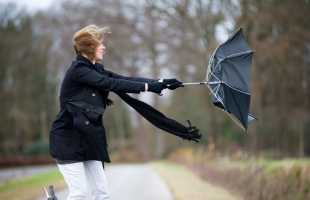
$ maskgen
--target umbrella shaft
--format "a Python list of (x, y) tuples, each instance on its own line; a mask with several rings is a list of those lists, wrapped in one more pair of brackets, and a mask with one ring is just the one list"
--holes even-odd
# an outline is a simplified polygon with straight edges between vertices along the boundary
[(204, 81), (206, 82), (193, 82), (183, 83), (184, 86), (191, 85), (199, 85), (212, 84), (210, 85), (214, 84), (218, 84), (222, 82), (220, 81), (214, 81), (210, 82)]

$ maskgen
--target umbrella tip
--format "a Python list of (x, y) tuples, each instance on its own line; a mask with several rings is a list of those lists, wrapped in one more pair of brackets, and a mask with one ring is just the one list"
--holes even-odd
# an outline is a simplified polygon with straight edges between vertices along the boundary
[(189, 125), (189, 127), (192, 127), (190, 120), (186, 120)]

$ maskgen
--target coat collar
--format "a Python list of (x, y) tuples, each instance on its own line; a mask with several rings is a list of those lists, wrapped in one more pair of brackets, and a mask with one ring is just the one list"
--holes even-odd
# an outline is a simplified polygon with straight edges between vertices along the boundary
[(87, 58), (81, 55), (77, 55), (76, 58), (77, 62), (78, 61), (84, 62), (83, 63), (88, 65), (89, 66), (94, 66), (94, 64)]
[(99, 69), (97, 68), (101, 69), (104, 69), (104, 65), (98, 62), (97, 62), (94, 64), (87, 58), (81, 55), (77, 55), (76, 58), (76, 60), (82, 62), (88, 66), (95, 67), (93, 68)]

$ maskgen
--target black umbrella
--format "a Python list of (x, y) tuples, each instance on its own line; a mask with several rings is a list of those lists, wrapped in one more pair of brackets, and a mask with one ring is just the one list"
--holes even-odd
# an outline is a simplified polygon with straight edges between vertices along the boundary
[(250, 90), (250, 69), (252, 61), (253, 52), (248, 45), (240, 28), (237, 32), (231, 36), (228, 40), (218, 46), (211, 56), (207, 70), (206, 81), (202, 82), (187, 83), (183, 83), (183, 85), (189, 85), (206, 84), (210, 90), (214, 105), (218, 107), (227, 113), (243, 128), (246, 130), (249, 122), (253, 121), (255, 118), (249, 112), (251, 95)]

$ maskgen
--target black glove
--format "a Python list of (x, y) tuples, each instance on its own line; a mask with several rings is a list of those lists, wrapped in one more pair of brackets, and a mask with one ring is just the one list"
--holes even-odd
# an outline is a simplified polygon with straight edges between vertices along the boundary
[(165, 84), (165, 88), (167, 88), (171, 90), (173, 90), (180, 87), (184, 87), (183, 83), (180, 81), (176, 79), (163, 79), (163, 83)]
[(199, 132), (199, 130), (194, 126), (192, 127), (190, 127), (189, 132), (191, 133), (189, 134), (185, 137), (182, 139), (192, 140), (198, 143), (202, 136)]
[(162, 82), (150, 82), (152, 83), (148, 83), (148, 91), (155, 92), (153, 93), (161, 94), (161, 92), (164, 88), (165, 90), (165, 84)]
[(202, 136), (199, 132), (199, 131), (194, 125), (193, 127), (188, 119), (187, 121), (189, 125), (188, 130), (189, 134), (183, 135), (182, 137), (183, 139), (192, 140), (198, 143)]

